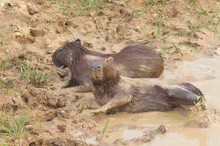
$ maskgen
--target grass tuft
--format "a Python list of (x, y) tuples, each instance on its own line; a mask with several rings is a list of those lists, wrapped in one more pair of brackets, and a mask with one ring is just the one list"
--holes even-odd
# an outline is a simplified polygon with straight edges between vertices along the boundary
[(50, 74), (49, 72), (46, 72), (45, 68), (41, 69), (38, 69), (31, 65), (32, 64), (27, 64), (29, 63), (23, 61), (22, 63), (21, 61), (20, 68), (20, 74), (19, 79), (21, 80), (25, 80), (25, 79), (29, 80), (30, 83), (38, 87), (41, 87), (46, 85), (51, 81)]
[(194, 2), (190, 2), (190, 5), (201, 15), (207, 15), (208, 17), (209, 13), (209, 12), (203, 8), (203, 7), (199, 5)]
[(156, 4), (156, 0), (145, 0), (146, 3), (153, 6), (154, 5)]
[(160, 13), (159, 16), (159, 20), (157, 24), (156, 33), (156, 37), (157, 39), (161, 37), (162, 28), (163, 22), (163, 17)]
[(106, 4), (107, 6), (107, 2), (98, 0), (80, 0), (82, 1), (74, 0), (56, 0), (58, 5), (59, 5), (60, 10), (62, 11), (64, 15), (66, 15), (70, 17), (72, 16), (85, 15), (89, 13), (90, 11), (94, 11), (94, 10), (96, 11), (102, 9)]
[(71, 11), (72, 11), (74, 7), (74, 3), (70, 0), (66, 2), (65, 0), (57, 0), (57, 2), (59, 5), (60, 10), (61, 10), (64, 15), (71, 16)]
[(18, 85), (17, 81), (15, 80), (17, 79), (9, 78), (4, 79), (0, 77), (0, 93), (9, 93), (9, 90), (12, 89)]
[[(21, 60), (18, 58), (13, 58), (15, 59), (5, 60), (0, 60), (0, 71), (4, 71), (2, 72), (9, 70), (17, 71), (18, 68), (19, 72), (19, 79), (22, 80), (28, 80), (29, 82), (30, 83), (38, 87), (41, 87), (46, 85), (51, 81), (50, 74), (51, 76), (50, 72), (46, 71), (46, 68), (39, 68), (39, 69), (33, 66), (28, 62), (27, 61)], [(0, 77), (0, 91), (2, 90), (7, 91), (12, 88), (14, 88), (16, 84), (16, 80), (14, 79), (8, 78), (4, 79)]]
[(167, 1), (163, 0), (145, 0), (146, 3), (152, 6), (159, 5), (166, 5)]
[(12, 67), (13, 61), (11, 60), (5, 59), (7, 60), (0, 59), (0, 71), (4, 71), (10, 69)]
[(145, 11), (141, 9), (133, 9), (133, 12), (139, 15), (141, 15), (145, 13)]
[(23, 135), (26, 131), (25, 125), (28, 121), (29, 123), (29, 117), (25, 114), (21, 116), (20, 115), (18, 116), (13, 116), (9, 114), (4, 113), (0, 113), (0, 135), (10, 136), (15, 137), (19, 137)]

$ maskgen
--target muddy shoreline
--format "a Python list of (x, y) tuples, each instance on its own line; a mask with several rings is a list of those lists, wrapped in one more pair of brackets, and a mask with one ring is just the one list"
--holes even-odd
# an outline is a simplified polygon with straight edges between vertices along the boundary
[[(220, 30), (219, 12), (220, 2), (215, 0), (207, 1), (203, 0), (187, 1), (182, 0), (176, 1), (160, 0), (150, 1), (138, 0), (122, 1), (124, 0), (103, 2), (91, 1), (76, 2), (63, 0), (0, 0), (0, 119), (0, 145), (56, 145), (60, 146), (65, 145), (149, 145), (153, 146), (176, 145), (210, 146), (217, 145), (220, 141), (219, 133), (220, 129), (220, 109), (218, 99), (220, 89), (218, 85), (220, 80), (219, 63)], [(191, 82), (200, 88), (206, 96), (208, 109), (205, 113), (196, 114), (179, 110), (170, 112), (152, 112), (136, 114), (120, 113), (109, 115), (102, 114), (95, 116), (88, 116), (87, 111), (98, 107), (91, 93), (80, 93), (78, 87), (65, 89), (60, 88), (69, 80), (69, 71), (61, 68), (56, 68), (51, 59), (52, 53), (66, 41), (72, 41), (78, 38), (81, 39), (83, 45), (90, 49), (107, 53), (119, 52), (125, 46), (144, 42), (155, 47), (163, 56), (165, 64), (165, 70), (160, 79), (165, 79)], [(200, 119), (209, 124), (206, 128), (199, 128), (192, 122), (186, 127), (187, 122)]]

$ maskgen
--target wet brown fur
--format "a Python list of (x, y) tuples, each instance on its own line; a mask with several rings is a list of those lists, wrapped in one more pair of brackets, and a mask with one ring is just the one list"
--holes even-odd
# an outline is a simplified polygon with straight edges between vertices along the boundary
[(80, 40), (78, 40), (68, 43), (67, 43), (60, 48), (56, 50), (52, 56), (52, 60), (57, 67), (65, 66), (69, 68), (71, 72), (71, 79), (66, 87), (81, 85), (87, 86), (85, 87), (91, 86), (91, 80), (90, 75), (91, 67), (90, 63), (91, 61), (90, 57), (107, 58), (111, 56), (114, 60), (115, 66), (119, 71), (122, 75), (133, 78), (155, 78), (159, 77), (162, 73), (164, 68), (163, 64), (163, 60), (160, 54), (153, 49), (142, 44), (140, 45), (134, 45), (128, 46), (122, 49), (119, 53), (111, 54), (105, 54), (89, 50), (82, 46)]
[(99, 71), (103, 74), (103, 79), (101, 80), (92, 76), (92, 82), (94, 87), (93, 90), (94, 95), (97, 101), (102, 107), (94, 111), (95, 113), (104, 112), (115, 111), (136, 112), (159, 111), (165, 111), (172, 110), (177, 107), (184, 105), (195, 105), (199, 101), (201, 96), (203, 96), (202, 92), (196, 87), (189, 83), (171, 84), (167, 84), (157, 79), (134, 79), (126, 77), (121, 76), (112, 63), (106, 63), (106, 61), (99, 61), (99, 64), (97, 62), (92, 65), (92, 72), (97, 70), (100, 65), (104, 69)]

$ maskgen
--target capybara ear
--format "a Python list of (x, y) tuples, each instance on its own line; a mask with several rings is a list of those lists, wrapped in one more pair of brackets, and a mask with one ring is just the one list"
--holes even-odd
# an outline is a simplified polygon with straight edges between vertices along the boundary
[(81, 40), (79, 38), (75, 40), (76, 43), (80, 45), (81, 45)]
[(110, 64), (113, 63), (113, 59), (114, 58), (110, 57), (106, 59), (105, 62)]

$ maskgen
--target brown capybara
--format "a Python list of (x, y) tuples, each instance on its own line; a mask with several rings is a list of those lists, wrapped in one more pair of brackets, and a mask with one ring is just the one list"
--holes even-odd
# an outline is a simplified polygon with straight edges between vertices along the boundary
[(114, 62), (116, 67), (122, 75), (133, 78), (155, 78), (159, 77), (162, 73), (164, 68), (163, 61), (161, 55), (151, 48), (143, 44), (138, 45), (134, 45), (128, 46), (122, 49), (119, 53), (111, 54), (105, 54), (98, 52), (92, 51), (87, 49), (81, 45), (81, 41), (78, 39), (74, 41), (66, 44), (62, 47), (55, 51), (52, 56), (52, 60), (57, 67), (65, 66), (69, 68), (71, 72), (71, 78), (69, 82), (65, 87), (71, 87), (80, 85), (84, 85), (86, 87), (91, 87), (91, 76), (90, 78), (91, 67), (90, 62), (95, 59), (100, 58), (106, 58), (110, 57), (114, 58)]
[(91, 113), (112, 112), (122, 111), (127, 112), (136, 112), (159, 111), (167, 111), (172, 110), (177, 107), (182, 107), (182, 105), (195, 105), (203, 96), (202, 92), (197, 88), (190, 83), (170, 84), (166, 83), (158, 79), (134, 79), (127, 77), (121, 76), (117, 69), (115, 69), (113, 62), (111, 57), (104, 61), (100, 60), (93, 61), (91, 74), (93, 87), (92, 91), (98, 103), (102, 106), (95, 110), (91, 111)]

